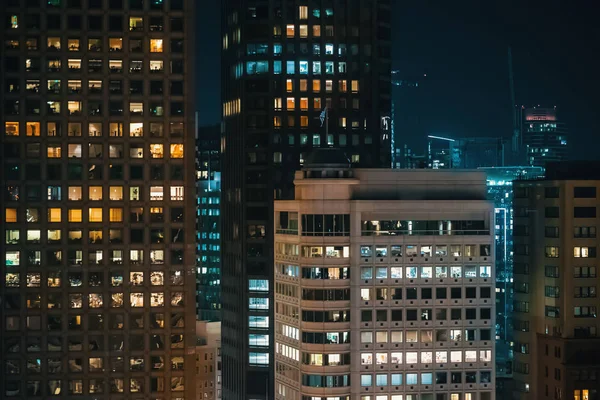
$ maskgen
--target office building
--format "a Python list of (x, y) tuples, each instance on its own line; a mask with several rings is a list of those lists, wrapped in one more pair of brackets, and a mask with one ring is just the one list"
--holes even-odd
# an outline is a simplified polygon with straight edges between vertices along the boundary
[(428, 168), (435, 169), (446, 169), (450, 168), (465, 169), (474, 169), (484, 167), (501, 167), (505, 165), (505, 140), (502, 138), (496, 138), (480, 137), (452, 139), (453, 138), (432, 135), (428, 135)]
[(2, 2), (2, 79), (0, 83), (2, 174), (3, 199), (0, 222), (3, 238), (0, 296), (2, 306), (0, 384), (1, 398), (172, 399), (195, 399), (195, 167), (195, 137), (193, 79), (193, 0), (6, 0)]
[(275, 399), (379, 400), (422, 399), (427, 400), (494, 399), (494, 266), (493, 207), (486, 199), (485, 173), (476, 171), (459, 171), (356, 169), (336, 149), (323, 149), (310, 155), (303, 170), (296, 173), (294, 200), (275, 201)]
[(197, 147), (197, 202), (198, 206), (197, 227), (198, 250), (197, 267), (198, 280), (197, 297), (198, 319), (204, 321), (221, 321), (221, 243), (220, 236), (221, 214), (220, 210), (221, 190), (220, 147), (220, 125), (201, 127), (198, 132)]
[(512, 316), (513, 292), (513, 181), (517, 179), (536, 179), (544, 176), (544, 169), (540, 167), (520, 166), (513, 167), (499, 167), (479, 168), (479, 170), (485, 172), (487, 176), (487, 184), (488, 200), (494, 202), (495, 228), (495, 258), (496, 272), (495, 276), (496, 288), (496, 330), (495, 334), (496, 346), (495, 360), (496, 366), (496, 388), (497, 398), (504, 398), (511, 395), (510, 390), (511, 383), (513, 354), (512, 350), (513, 336)]
[(531, 108), (523, 108), (520, 110), (521, 120), (520, 132), (521, 148), (527, 158), (527, 164), (534, 166), (539, 166), (544, 167), (546, 163), (551, 162), (566, 161), (568, 157), (568, 131), (565, 123), (559, 119), (556, 107), (550, 108), (535, 107)]
[(218, 400), (222, 398), (222, 382), (221, 341), (221, 322), (196, 321), (197, 342), (196, 351), (196, 400)]
[[(227, 0), (222, 2), (222, 99), (223, 103), (222, 176), (222, 275), (223, 397), (229, 399), (273, 399), (274, 376), (273, 271), (273, 200), (292, 198), (294, 173), (314, 148), (343, 147), (356, 167), (390, 167), (390, 131), (391, 89), (390, 76), (391, 0), (284, 1), (280, 0)], [(267, 335), (268, 344), (256, 340), (256, 335)]]
[(575, 399), (580, 400), (597, 398), (600, 390), (598, 360), (600, 346), (597, 312), (600, 305), (597, 295), (597, 279), (598, 219), (598, 190), (600, 186), (600, 164), (596, 162), (547, 163), (545, 179), (514, 181), (514, 355), (515, 399)]

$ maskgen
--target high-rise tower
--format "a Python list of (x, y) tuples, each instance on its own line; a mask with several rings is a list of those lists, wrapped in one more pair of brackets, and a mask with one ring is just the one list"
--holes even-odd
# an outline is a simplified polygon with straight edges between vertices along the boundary
[(193, 0), (6, 0), (2, 2), (2, 61), (0, 73), (1, 133), (3, 199), (1, 217), (3, 269), (0, 275), (1, 333), (0, 396), (20, 399), (45, 398), (140, 399), (144, 398), (193, 399), (195, 391), (195, 200), (195, 134), (193, 80)]
[(223, 159), (222, 204), (223, 222), (222, 241), (223, 361), (224, 397), (231, 399), (273, 399), (274, 343), (273, 252), (273, 200), (293, 198), (293, 175), (314, 148), (335, 146), (344, 149), (356, 167), (390, 167), (390, 46), (391, 0), (225, 0), (222, 9), (223, 126), (222, 151)]

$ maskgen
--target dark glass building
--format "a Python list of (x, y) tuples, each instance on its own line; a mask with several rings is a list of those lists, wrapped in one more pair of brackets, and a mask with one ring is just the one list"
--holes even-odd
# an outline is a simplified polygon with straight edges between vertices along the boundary
[(198, 319), (202, 321), (221, 321), (221, 248), (220, 231), (221, 221), (220, 205), (221, 195), (220, 142), (220, 125), (200, 127), (198, 131), (197, 146), (197, 203), (198, 207), (197, 224), (198, 254), (197, 265), (198, 269), (197, 296)]
[(195, 398), (195, 167), (195, 135), (193, 79), (194, 0), (6, 0), (1, 1), (0, 130), (2, 206), (0, 219), (2, 269), (0, 273), (0, 398), (23, 399), (150, 399), (179, 400)]
[(302, 166), (308, 154), (315, 148), (340, 147), (355, 167), (390, 167), (391, 70), (390, 66), (391, 0), (224, 0), (222, 8), (222, 68), (223, 134), (221, 147), (223, 156), (222, 207), (223, 218), (222, 237), (223, 397), (230, 399), (274, 399), (274, 371), (278, 367), (273, 344), (279, 322), (274, 319), (274, 310), (277, 306), (273, 284), (273, 200), (293, 198), (293, 173)]
[(560, 120), (556, 108), (548, 108), (532, 107), (534, 108), (521, 108), (521, 132), (522, 148), (526, 155), (528, 165), (544, 167), (546, 163), (551, 162), (567, 161), (568, 157), (568, 130), (566, 124)]

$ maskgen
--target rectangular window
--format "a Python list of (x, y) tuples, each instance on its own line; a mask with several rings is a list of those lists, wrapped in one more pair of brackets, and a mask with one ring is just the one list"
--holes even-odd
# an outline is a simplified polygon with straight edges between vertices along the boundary
[(574, 207), (574, 217), (577, 218), (596, 218), (596, 207)]
[(596, 198), (596, 187), (574, 187), (574, 197), (577, 198)]

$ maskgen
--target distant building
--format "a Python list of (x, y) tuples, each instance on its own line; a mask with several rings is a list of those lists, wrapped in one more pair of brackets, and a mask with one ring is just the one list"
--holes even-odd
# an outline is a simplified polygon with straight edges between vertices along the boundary
[(500, 138), (480, 137), (455, 139), (447, 137), (429, 135), (427, 152), (428, 156), (428, 160), (427, 167), (433, 169), (448, 169), (452, 168), (465, 169), (474, 169), (482, 167), (500, 167), (505, 165), (505, 138)]
[(197, 298), (198, 320), (221, 321), (221, 238), (220, 234), (221, 216), (220, 208), (221, 192), (220, 135), (220, 125), (207, 127), (201, 127), (198, 132), (197, 145), (197, 202), (198, 206), (197, 225), (198, 252), (197, 265)]
[(551, 163), (547, 165), (546, 176), (544, 180), (520, 180), (514, 182), (514, 356), (515, 398), (522, 400), (554, 399), (596, 400), (600, 391), (600, 363), (600, 348), (598, 312), (600, 300), (597, 296), (598, 278), (597, 269), (599, 220), (598, 213), (600, 182), (600, 162), (582, 162), (578, 163)]
[(276, 376), (275, 399), (397, 400), (404, 399), (449, 399), (493, 400), (495, 375), (493, 358), (495, 309), (494, 292), (493, 205), (486, 200), (485, 173), (477, 171), (450, 171), (379, 169), (352, 169), (348, 160), (333, 149), (323, 149), (308, 156), (304, 169), (295, 174), (295, 200), (275, 200), (275, 266), (274, 271)]
[(521, 113), (521, 147), (526, 155), (527, 159), (527, 164), (534, 166), (544, 166), (548, 162), (566, 161), (568, 156), (568, 131), (565, 123), (560, 121), (558, 117), (556, 107), (552, 108), (541, 108), (522, 108)]
[(196, 321), (196, 328), (197, 341), (196, 350), (196, 378), (195, 382), (196, 388), (196, 400), (220, 400), (222, 397), (222, 389), (221, 334), (221, 322)]
[(495, 356), (496, 368), (496, 382), (497, 398), (506, 398), (501, 391), (503, 384), (500, 379), (512, 377), (512, 343), (513, 339), (512, 316), (513, 292), (512, 286), (513, 276), (513, 181), (517, 179), (527, 179), (543, 177), (544, 169), (540, 167), (520, 166), (513, 167), (488, 167), (478, 169), (487, 173), (487, 186), (488, 200), (493, 201), (495, 210), (495, 239), (496, 243), (495, 252), (496, 278), (496, 352)]

